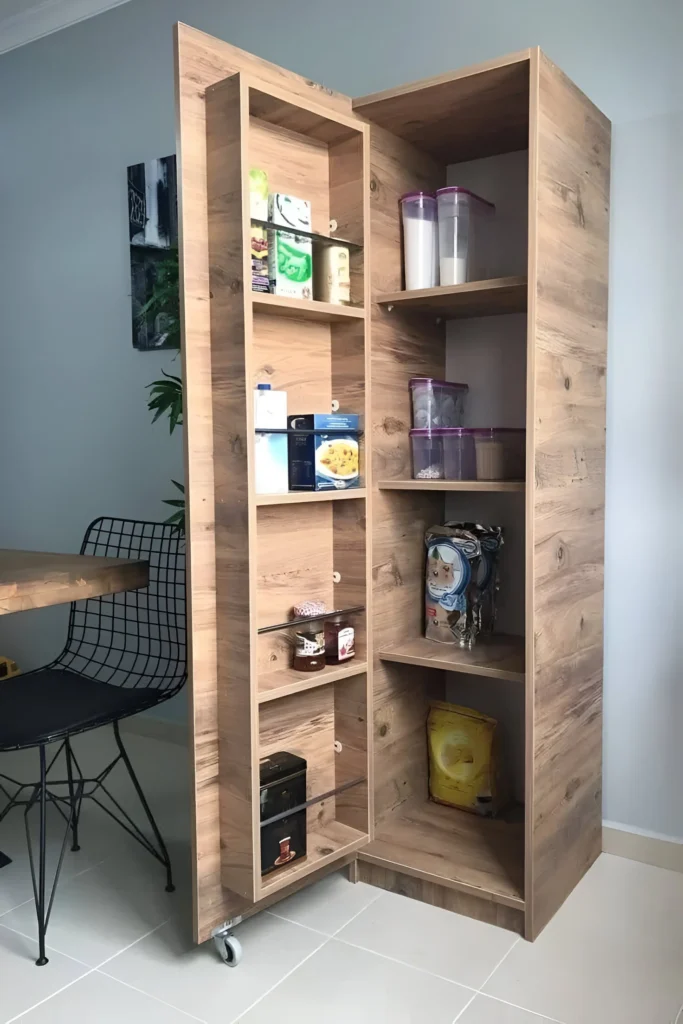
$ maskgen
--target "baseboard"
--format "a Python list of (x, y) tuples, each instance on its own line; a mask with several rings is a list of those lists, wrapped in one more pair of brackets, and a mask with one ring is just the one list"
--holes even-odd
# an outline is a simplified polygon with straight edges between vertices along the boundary
[(188, 732), (188, 725), (184, 723), (165, 721), (142, 715), (136, 715), (121, 721), (121, 731), (130, 734), (138, 735), (186, 747), (189, 741)]
[(668, 837), (630, 828), (611, 822), (604, 822), (603, 827), (603, 852), (674, 871), (683, 872), (683, 840)]

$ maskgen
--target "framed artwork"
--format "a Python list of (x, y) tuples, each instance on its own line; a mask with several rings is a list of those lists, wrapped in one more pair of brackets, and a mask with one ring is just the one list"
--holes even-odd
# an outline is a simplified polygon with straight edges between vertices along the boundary
[(177, 183), (175, 154), (128, 167), (128, 194), (133, 346), (140, 350), (179, 348), (180, 342), (179, 321)]

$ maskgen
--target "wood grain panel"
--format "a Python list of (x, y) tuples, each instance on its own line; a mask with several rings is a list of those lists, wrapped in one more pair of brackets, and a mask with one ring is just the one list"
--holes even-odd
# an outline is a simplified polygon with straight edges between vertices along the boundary
[(395, 291), (384, 295), (379, 300), (383, 306), (398, 308), (403, 312), (414, 312), (431, 314), (449, 319), (459, 319), (492, 316), (525, 311), (527, 302), (527, 281), (525, 277), (506, 277), (454, 285), (444, 285), (434, 288)]
[(317, 103), (343, 113), (351, 111), (350, 99), (220, 40), (179, 23), (175, 30), (177, 136), (181, 270), (182, 357), (185, 392), (184, 434), (186, 469), (190, 694), (193, 747), (193, 894), (195, 939), (205, 941), (214, 927), (246, 910), (245, 900), (222, 888), (220, 874), (217, 695), (214, 485), (206, 159), (205, 88), (237, 72), (248, 72), (254, 80), (288, 89), (294, 96), (315, 97)]
[(210, 310), (213, 342), (211, 350), (212, 368), (216, 558), (216, 602), (217, 624), (221, 856), (223, 884), (246, 898), (255, 899), (258, 887), (257, 863), (260, 845), (252, 808), (258, 803), (256, 704), (250, 681), (256, 661), (253, 639), (253, 611), (256, 519), (250, 500), (254, 488), (250, 439), (253, 435), (253, 408), (250, 400), (251, 312), (245, 300), (245, 283), (251, 279), (248, 251), (243, 243), (248, 231), (248, 168), (244, 163), (248, 117), (247, 90), (239, 74), (206, 89), (207, 142), (207, 185), (209, 228)]
[(519, 909), (523, 909), (524, 833), (522, 821), (489, 820), (417, 797), (403, 804), (377, 828), (374, 841), (363, 850), (362, 859), (442, 885)]
[(141, 588), (147, 586), (149, 575), (149, 562), (91, 556), (49, 553), (7, 549), (0, 549), (0, 615), (28, 610)]
[(366, 861), (361, 851), (358, 858), (357, 876), (358, 880), (413, 899), (504, 928), (519, 934), (524, 934), (524, 911), (496, 903), (450, 888)]
[(332, 398), (331, 385), (331, 355), (330, 326), (310, 320), (292, 320), (255, 313), (253, 334), (252, 385), (269, 382), (274, 390), (287, 390), (287, 409), (289, 415), (294, 415), (330, 411)]
[(397, 136), (419, 147), (440, 161), (455, 163), (526, 148), (528, 132), (529, 102), (529, 50), (509, 56), (353, 100), (355, 111)]
[[(334, 749), (335, 731), (334, 686), (328, 686), (284, 698), (280, 701), (263, 705), (260, 709), (260, 757), (265, 757), (279, 751), (286, 751), (305, 758), (307, 762), (307, 800), (333, 790), (335, 786), (335, 754)], [(314, 831), (335, 818), (335, 798), (331, 797), (309, 807), (307, 811), (307, 828)]]
[(250, 166), (261, 168), (267, 172), (269, 192), (280, 192), (306, 199), (311, 203), (312, 231), (329, 234), (329, 167), (328, 148), (324, 143), (305, 138), (291, 131), (252, 118), (250, 136)]
[[(433, 189), (445, 183), (445, 168), (374, 124), (371, 128), (370, 188), (372, 324), (372, 467), (374, 480), (411, 475), (408, 431), (412, 423), (408, 381), (411, 376), (425, 375), (442, 378), (445, 370), (444, 326), (427, 321), (413, 322), (376, 304), (379, 295), (402, 287), (400, 195), (413, 189)], [(381, 493), (375, 486), (372, 493), (373, 579), (373, 640), (375, 650), (421, 632), (424, 578), (422, 538), (425, 528), (443, 517), (443, 495)], [(376, 824), (403, 800), (422, 790), (426, 783), (426, 698), (423, 684), (407, 687), (398, 670), (374, 658), (373, 682), (374, 816)], [(399, 704), (406, 713), (403, 719), (409, 726), (399, 737), (386, 728), (387, 709)]]
[(413, 638), (390, 647), (380, 649), (378, 655), (384, 661), (392, 661), (414, 666), (500, 679), (523, 683), (525, 678), (524, 665), (524, 653), (525, 643), (523, 637), (496, 634), (490, 637), (482, 637), (472, 649), (463, 649), (456, 645), (440, 644), (422, 637)]
[(526, 935), (534, 939), (601, 851), (603, 529), (610, 146), (610, 123), (544, 55), (535, 50), (532, 63), (530, 163), (530, 252), (528, 428), (529, 470), (527, 500), (527, 838), (526, 887), (528, 898)]

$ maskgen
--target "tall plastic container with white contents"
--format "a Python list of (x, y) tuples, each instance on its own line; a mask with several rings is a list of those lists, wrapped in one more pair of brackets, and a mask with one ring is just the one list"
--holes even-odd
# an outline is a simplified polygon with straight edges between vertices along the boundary
[(435, 287), (439, 284), (438, 261), (438, 238), (437, 205), (435, 196), (429, 193), (416, 191), (403, 195), (400, 200), (402, 214), (405, 285), (406, 290), (411, 290)]
[(459, 187), (448, 187), (437, 190), (440, 285), (455, 285), (483, 279), (488, 276), (487, 257), (490, 244), (489, 236), (492, 218), (495, 213), (495, 206), (467, 189)]

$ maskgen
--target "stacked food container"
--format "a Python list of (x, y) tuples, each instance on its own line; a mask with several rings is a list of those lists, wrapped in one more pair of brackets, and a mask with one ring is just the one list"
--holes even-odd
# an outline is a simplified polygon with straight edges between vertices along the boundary
[(488, 272), (487, 259), (490, 248), (490, 223), (495, 211), (494, 205), (467, 189), (454, 186), (440, 189), (435, 194), (424, 192), (411, 192), (401, 196), (405, 282), (406, 290), (421, 289), (461, 284), (485, 278)]
[(463, 423), (469, 385), (423, 377), (411, 379), (409, 383), (412, 397), (413, 427), (410, 431), (414, 480), (519, 480), (524, 478), (525, 452), (525, 430), (509, 428), (464, 428)]

